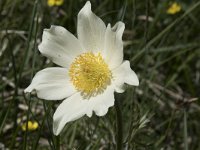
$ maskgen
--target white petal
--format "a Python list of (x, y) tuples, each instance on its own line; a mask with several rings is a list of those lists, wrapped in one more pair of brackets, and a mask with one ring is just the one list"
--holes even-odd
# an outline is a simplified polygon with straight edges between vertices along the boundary
[(64, 127), (67, 122), (73, 121), (80, 118), (86, 114), (89, 118), (90, 116), (91, 118), (93, 110), (98, 116), (102, 116), (106, 114), (108, 110), (108, 108), (114, 105), (114, 91), (113, 87), (108, 87), (103, 93), (89, 99), (84, 99), (81, 95), (80, 93), (77, 93), (68, 98), (61, 103), (57, 109), (53, 117), (54, 122), (53, 125), (53, 130), (55, 135), (58, 135)]
[(64, 68), (54, 67), (52, 68), (47, 68), (40, 71), (35, 75), (31, 83), (24, 91), (25, 92), (31, 92), (34, 90), (35, 90), (38, 97), (42, 99), (51, 100), (60, 100), (72, 95), (74, 92), (75, 94), (75, 90), (69, 79), (68, 74), (68, 70)]
[(103, 52), (102, 52), (106, 62), (108, 63), (110, 68), (113, 69), (117, 67), (122, 63), (123, 59), (123, 43), (122, 38), (123, 32), (125, 28), (125, 26), (123, 22), (117, 22), (113, 28), (112, 29), (109, 23), (106, 29), (105, 38), (105, 47)]
[(103, 93), (98, 95), (95, 97), (93, 97), (90, 99), (89, 100), (90, 103), (88, 104), (90, 105), (88, 111), (88, 112), (93, 111), (94, 111), (96, 115), (100, 116), (104, 116), (107, 112), (109, 107), (113, 106), (114, 104), (114, 88), (113, 86), (109, 86)]
[(62, 102), (59, 106), (54, 114), (53, 119), (53, 131), (55, 135), (58, 135), (64, 127), (66, 123), (71, 122), (69, 121), (73, 121), (77, 119), (78, 119), (86, 114), (87, 110), (87, 108), (88, 100), (83, 100), (80, 94), (81, 93), (76, 93)]
[(49, 29), (44, 29), (42, 39), (42, 43), (38, 46), (39, 50), (43, 55), (47, 57), (51, 60), (58, 65), (65, 67), (69, 67), (69, 66), (75, 57), (83, 52), (84, 50), (81, 45), (77, 38), (69, 32), (64, 28), (60, 26), (51, 26), (51, 28)]
[(85, 5), (80, 11), (78, 15), (78, 27), (77, 25), (78, 38), (81, 42), (84, 47), (87, 51), (97, 52), (102, 51), (103, 48), (104, 38), (106, 27), (103, 21), (98, 17), (91, 11), (91, 4), (88, 0)]
[(130, 85), (138, 86), (139, 85), (139, 81), (137, 76), (134, 71), (130, 68), (130, 62), (128, 61), (124, 61), (119, 67), (113, 70), (112, 69), (113, 79), (113, 83), (115, 86), (115, 91), (120, 93), (124, 91), (123, 86), (124, 83), (126, 83)]
[(113, 85), (114, 83), (115, 91), (118, 93), (123, 93), (125, 91), (124, 82), (114, 82)]

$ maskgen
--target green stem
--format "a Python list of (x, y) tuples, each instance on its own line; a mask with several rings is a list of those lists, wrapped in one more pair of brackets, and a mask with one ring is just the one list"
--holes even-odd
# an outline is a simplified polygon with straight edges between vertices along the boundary
[(60, 136), (59, 134), (56, 138), (56, 150), (60, 150)]
[(122, 114), (119, 101), (117, 100), (116, 99), (115, 104), (116, 115), (117, 125), (117, 150), (122, 150), (123, 142), (123, 129), (122, 118)]
[(188, 135), (187, 130), (187, 112), (185, 107), (184, 109), (184, 149), (187, 150), (188, 150), (188, 144), (187, 139)]
[[(48, 130), (50, 131), (51, 135), (48, 139), (50, 145), (52, 141), (52, 147), (53, 149), (56, 149), (55, 141), (54, 140), (53, 137), (54, 136), (53, 133), (52, 134), (51, 127), (50, 127), (51, 126), (49, 121), (48, 115), (46, 119), (47, 122), (47, 128), (48, 128)], [(44, 107), (45, 115), (47, 113), (47, 107), (49, 107), (49, 105), (48, 106), (46, 106), (46, 104), (45, 101), (43, 101), (43, 107)], [(51, 106), (51, 105), (50, 105)]]

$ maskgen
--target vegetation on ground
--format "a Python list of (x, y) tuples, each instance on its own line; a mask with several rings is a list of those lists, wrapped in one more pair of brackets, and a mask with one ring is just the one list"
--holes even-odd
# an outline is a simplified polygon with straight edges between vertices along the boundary
[[(52, 117), (60, 101), (47, 101), (38, 99), (36, 95), (26, 95), (23, 91), (30, 84), (31, 80), (37, 71), (47, 67), (56, 66), (50, 61), (41, 55), (38, 50), (38, 45), (41, 41), (42, 32), (44, 28), (48, 28), (52, 25), (59, 25), (64, 27), (69, 31), (76, 35), (77, 15), (80, 10), (85, 4), (86, 0), (65, 0), (63, 4), (58, 6), (49, 6), (46, 0), (1, 0), (0, 3), (0, 149), (20, 149), (41, 150), (49, 149), (56, 150), (60, 149), (94, 150), (101, 149), (110, 150), (115, 149), (120, 138), (123, 142), (123, 149), (132, 150), (179, 150), (181, 149), (200, 150), (200, 101), (199, 103), (200, 92), (200, 1), (196, 0), (190, 1), (184, 0), (180, 1), (120, 0), (91, 0), (93, 12), (101, 17), (106, 24), (111, 23), (111, 25), (120, 20), (124, 22), (126, 26), (123, 37), (124, 45), (124, 60), (130, 60), (132, 69), (137, 73), (141, 84), (137, 87), (126, 86), (126, 92), (121, 94), (115, 93), (115, 99), (117, 100), (121, 114), (120, 120), (116, 118), (117, 114), (116, 107), (110, 108), (108, 113), (102, 117), (98, 117), (94, 115), (90, 118), (84, 117), (76, 121), (68, 123), (62, 132), (58, 137), (54, 135), (52, 129)], [(26, 130), (23, 125), (28, 121), (32, 122), (30, 130)], [(175, 1), (181, 7), (170, 10), (168, 10)], [(38, 125), (34, 124), (36, 121)]]

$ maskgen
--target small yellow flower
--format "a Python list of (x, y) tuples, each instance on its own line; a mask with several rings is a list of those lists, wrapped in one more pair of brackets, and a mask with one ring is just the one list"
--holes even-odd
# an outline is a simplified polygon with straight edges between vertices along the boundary
[(177, 13), (181, 11), (181, 5), (176, 2), (175, 2), (171, 4), (167, 11), (167, 13), (172, 15)]
[(53, 6), (61, 6), (64, 2), (64, 0), (48, 0), (47, 2), (48, 6), (52, 7)]
[[(35, 121), (31, 122), (33, 121), (28, 121), (28, 127), (26, 123), (22, 124), (22, 126), (21, 126), (23, 131), (27, 131), (25, 130), (31, 131), (36, 130), (38, 127), (38, 123)], [(26, 129), (26, 125), (27, 127), (29, 129)]]

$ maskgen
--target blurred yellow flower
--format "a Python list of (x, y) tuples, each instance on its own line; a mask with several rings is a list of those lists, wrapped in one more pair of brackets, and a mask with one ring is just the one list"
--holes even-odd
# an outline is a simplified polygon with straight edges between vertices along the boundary
[(53, 6), (61, 6), (64, 2), (64, 0), (48, 0), (47, 2), (48, 6), (52, 7)]
[[(39, 126), (37, 122), (35, 121), (31, 122), (33, 121), (28, 121), (28, 127), (26, 123), (22, 124), (22, 126), (21, 126), (23, 131), (27, 131), (25, 130), (31, 131), (36, 130), (38, 127)], [(27, 127), (29, 129), (26, 129), (26, 125)]]
[(177, 13), (181, 11), (181, 5), (176, 2), (175, 2), (171, 4), (167, 11), (167, 13), (172, 15)]

